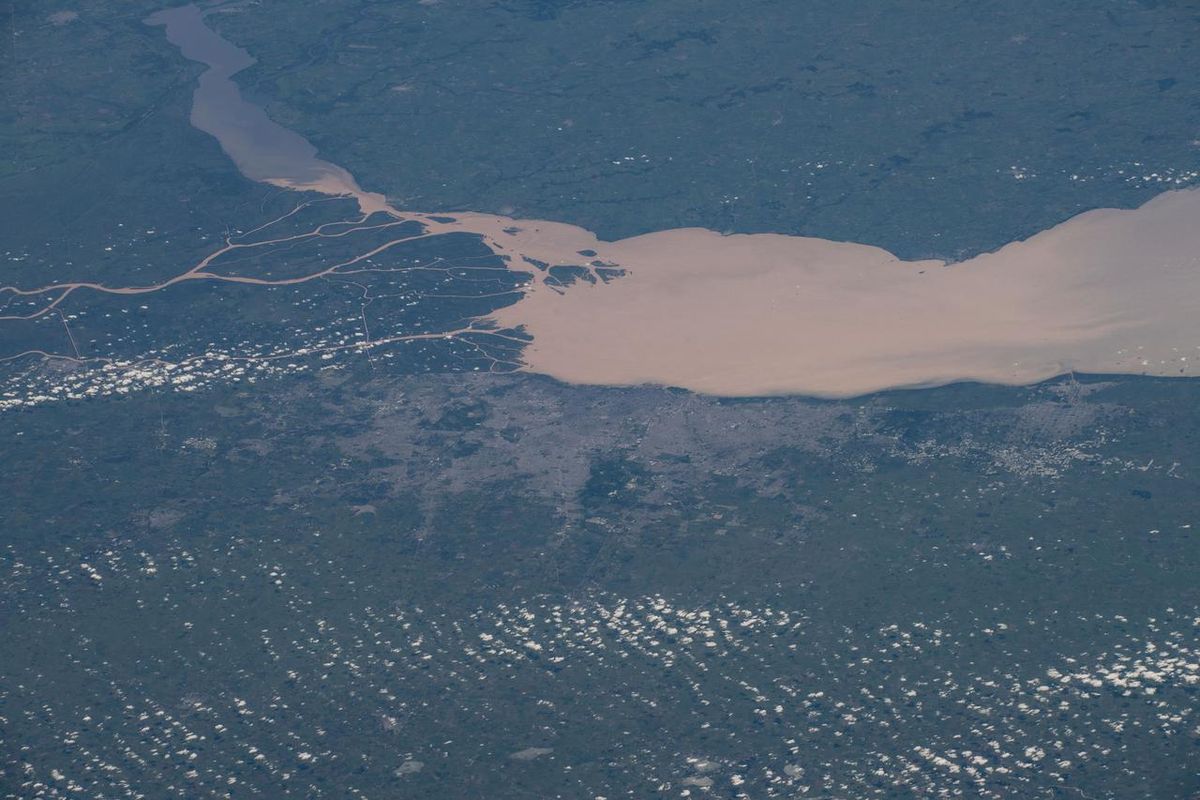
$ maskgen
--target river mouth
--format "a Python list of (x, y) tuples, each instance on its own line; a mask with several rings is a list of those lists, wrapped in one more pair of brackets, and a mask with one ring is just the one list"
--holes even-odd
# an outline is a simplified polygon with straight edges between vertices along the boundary
[(384, 213), (421, 222), (428, 234), (467, 233), (481, 237), (512, 268), (534, 276), (517, 301), (484, 320), (506, 328), (522, 329), (533, 338), (523, 353), (523, 368), (573, 383), (604, 385), (662, 384), (718, 395), (802, 394), (840, 398), (893, 388), (931, 386), (966, 380), (1003, 384), (1027, 384), (1070, 372), (1193, 376), (1200, 357), (1200, 315), (1193, 309), (1200, 290), (1200, 190), (1171, 191), (1134, 210), (1094, 210), (1000, 250), (951, 265), (938, 261), (907, 261), (868, 245), (778, 234), (726, 235), (703, 229), (674, 229), (607, 243), (577, 225), (473, 213), (435, 214), (391, 208), (383, 197), (363, 190), (346, 169), (318, 158), (315, 146), (243, 99), (233, 78), (255, 60), (208, 27), (199, 8), (186, 6), (156, 13), (146, 22), (162, 26), (184, 57), (208, 65), (195, 90), (191, 124), (215, 137), (246, 178), (282, 187), (355, 198), (364, 214)]

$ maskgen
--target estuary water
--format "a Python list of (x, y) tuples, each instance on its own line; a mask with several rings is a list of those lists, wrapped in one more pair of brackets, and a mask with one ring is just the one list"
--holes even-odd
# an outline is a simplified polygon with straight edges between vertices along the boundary
[[(699, 228), (665, 230), (610, 243), (573, 224), (476, 213), (419, 212), (392, 208), (381, 195), (364, 191), (347, 170), (318, 158), (315, 146), (243, 99), (233, 78), (255, 60), (206, 26), (201, 10), (186, 5), (151, 16), (184, 57), (207, 65), (195, 91), (191, 123), (215, 137), (246, 178), (287, 188), (353, 197), (364, 214), (382, 213), (421, 222), (429, 234), (463, 232), (477, 235), (513, 268), (532, 275), (519, 300), (490, 316), (499, 326), (523, 329), (533, 337), (523, 354), (524, 368), (574, 383), (611, 385), (660, 384), (731, 396), (795, 393), (823, 396), (850, 396), (891, 388), (936, 385), (965, 380), (1020, 385), (1071, 372), (1193, 376), (1200, 357), (1200, 190), (1169, 191), (1134, 210), (1101, 209), (1081, 214), (1035, 236), (963, 262), (906, 261), (870, 245), (778, 234), (726, 235)], [(546, 265), (574, 265), (579, 279), (567, 287), (547, 277)]]

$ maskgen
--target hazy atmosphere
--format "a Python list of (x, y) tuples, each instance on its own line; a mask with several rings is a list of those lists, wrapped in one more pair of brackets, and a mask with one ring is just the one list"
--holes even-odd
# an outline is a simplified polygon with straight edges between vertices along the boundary
[(1200, 792), (1200, 381), (1200, 9), (1187, 3), (963, 3), (611, 0), (208, 2), (11, 5), (0, 42), (0, 427), (0, 633), (0, 798), (824, 798), (1188, 798)]

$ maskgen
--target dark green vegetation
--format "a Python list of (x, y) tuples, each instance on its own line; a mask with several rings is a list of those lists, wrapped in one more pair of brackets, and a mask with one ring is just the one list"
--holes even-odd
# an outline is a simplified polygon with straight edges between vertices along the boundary
[[(0, 366), (0, 797), (501, 797), (914, 797), (1177, 798), (1200, 792), (1199, 382), (1085, 379), (1023, 389), (959, 386), (828, 404), (795, 399), (723, 401), (663, 389), (592, 390), (507, 374), (521, 343), (481, 335), (356, 347), (363, 340), (453, 330), (506, 299), (518, 280), (470, 238), (443, 237), (389, 248), (374, 273), (274, 288), (192, 281), (150, 295), (73, 294), (56, 313), (0, 329), (0, 359), (35, 348), (83, 361), (26, 356)], [(1178, 3), (860, 3), (598, 2), (282, 3), (224, 4), (208, 21), (261, 60), (239, 79), (249, 97), (402, 208), (490, 210), (568, 220), (614, 236), (681, 225), (807, 233), (879, 244), (906, 255), (974, 253), (1039, 230), (1089, 206), (1133, 206), (1160, 189), (1192, 183), (1199, 168), (1195, 7)], [(141, 287), (166, 280), (308, 199), (244, 181), (213, 141), (187, 124), (197, 67), (140, 21), (159, 4), (140, 1), (62, 7), (17, 1), (0, 14), (0, 284), (29, 288), (66, 280)], [(370, 248), (384, 230), (237, 252), (211, 265), (226, 275), (275, 279), (307, 274)], [(320, 201), (269, 228), (284, 236), (350, 216), (346, 202)], [(4, 296), (1, 314), (27, 313), (47, 301)]]
[(7, 644), (0, 665), (4, 797), (63, 796), (72, 782), (87, 796), (511, 797), (742, 796), (910, 797), (960, 790), (973, 797), (1025, 797), (1181, 797), (1196, 787), (1200, 684), (1196, 406), (1200, 383), (1159, 381), (1063, 382), (1024, 391), (965, 386), (828, 404), (786, 399), (726, 402), (662, 390), (583, 390), (512, 376), (386, 378), (366, 366), (186, 397), (171, 393), (50, 406), (7, 414), (2, 603)]
[(877, 244), (904, 256), (964, 256), (1030, 235), (1087, 208), (1137, 205), (1178, 179), (1190, 183), (1200, 165), (1200, 58), (1194, 34), (1200, 15), (1193, 3), (1067, 2), (830, 2), (693, 0), (542, 2), (524, 0), (406, 3), (335, 0), (303, 13), (284, 0), (268, 0), (254, 9), (212, 20), (225, 37), (250, 48), (260, 62), (239, 80), (272, 117), (307, 136), (329, 158), (411, 209), (461, 208), (570, 221), (612, 238), (672, 227), (701, 226), (723, 231), (796, 233)]

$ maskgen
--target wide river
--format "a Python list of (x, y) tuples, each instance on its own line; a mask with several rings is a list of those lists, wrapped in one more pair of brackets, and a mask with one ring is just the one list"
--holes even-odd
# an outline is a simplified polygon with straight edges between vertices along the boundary
[(1025, 240), (963, 262), (907, 261), (868, 245), (776, 234), (726, 235), (698, 228), (667, 230), (609, 243), (572, 224), (473, 213), (435, 214), (391, 208), (382, 196), (364, 191), (346, 169), (320, 159), (311, 142), (271, 120), (262, 109), (244, 100), (233, 78), (255, 60), (207, 26), (200, 9), (188, 5), (152, 15), (184, 57), (207, 65), (195, 90), (191, 124), (215, 137), (246, 178), (296, 190), (354, 197), (363, 211), (419, 220), (432, 233), (476, 233), (515, 269), (531, 272), (530, 260), (557, 265), (617, 265), (626, 273), (613, 281), (578, 282), (564, 291), (549, 288), (536, 274), (521, 299), (492, 316), (503, 327), (523, 327), (533, 338), (524, 353), (525, 369), (577, 383), (619, 385), (655, 383), (722, 395), (798, 394), (848, 396), (889, 388), (924, 386), (967, 380), (1014, 384), (1034, 382), (1071, 371), (1194, 377), (1200, 358), (1200, 189), (1164, 193), (1138, 209), (1090, 211)]

